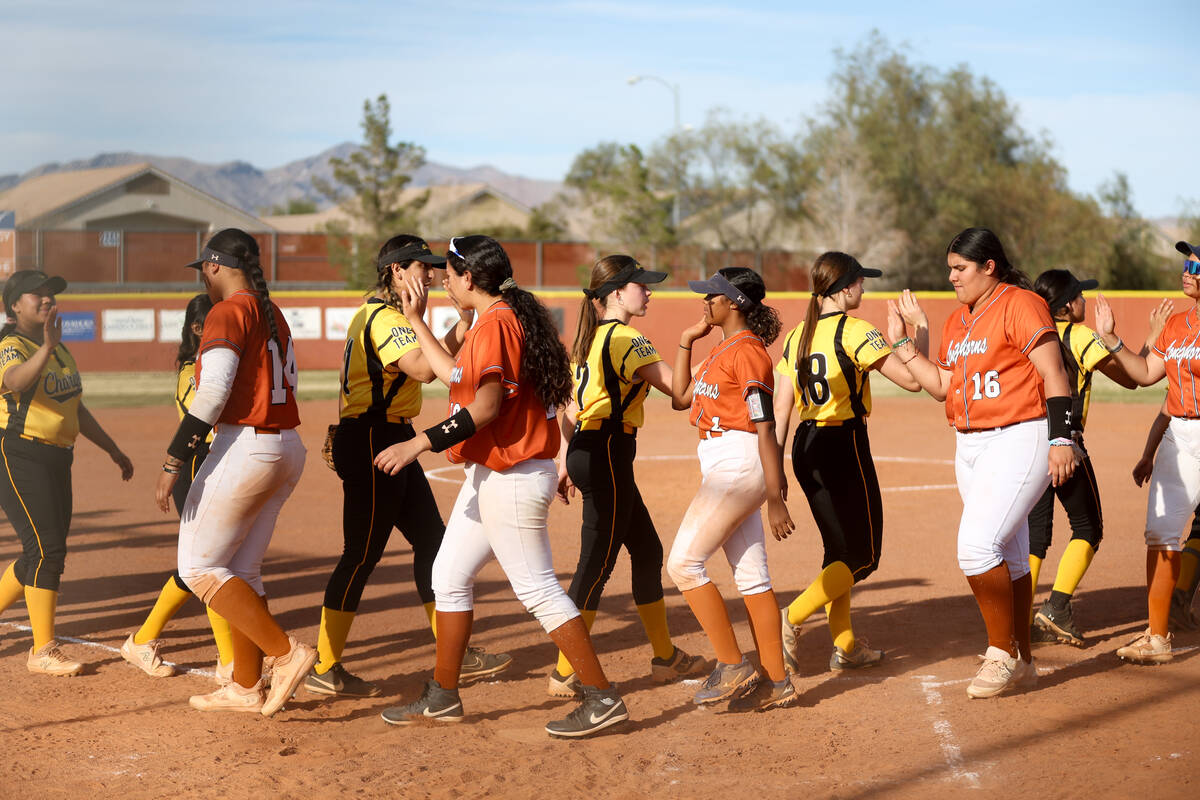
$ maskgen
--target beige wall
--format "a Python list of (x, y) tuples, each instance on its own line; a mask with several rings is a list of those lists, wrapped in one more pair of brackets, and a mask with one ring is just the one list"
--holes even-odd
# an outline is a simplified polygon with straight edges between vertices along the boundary
[(269, 229), (253, 216), (236, 211), (204, 195), (171, 182), (166, 193), (149, 193), (127, 192), (124, 183), (39, 220), (38, 227), (44, 229), (67, 230), (93, 230), (102, 228), (93, 222), (97, 220), (128, 219), (134, 224), (114, 226), (130, 230), (177, 230), (181, 229), (216, 230), (227, 227), (238, 227), (250, 231), (264, 231)]

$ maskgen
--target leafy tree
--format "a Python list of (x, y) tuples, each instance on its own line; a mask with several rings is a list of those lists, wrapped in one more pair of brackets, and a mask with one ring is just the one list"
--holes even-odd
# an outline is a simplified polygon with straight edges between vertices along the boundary
[(559, 199), (555, 198), (534, 208), (530, 217), (524, 238), (536, 241), (562, 241), (566, 239), (567, 231), (566, 224), (563, 219)]
[(725, 110), (712, 110), (701, 128), (672, 136), (652, 151), (651, 163), (658, 186), (682, 186), (682, 203), (692, 214), (688, 227), (692, 232), (713, 231), (719, 245), (726, 249), (765, 249), (772, 246), (785, 226), (805, 218), (804, 198), (810, 182), (810, 170), (795, 139), (785, 135), (766, 119), (742, 122), (731, 119)]
[(1128, 289), (1147, 289), (1162, 288), (1167, 285), (1166, 259), (1155, 253), (1155, 235), (1151, 225), (1138, 215), (1133, 205), (1131, 190), (1125, 173), (1116, 173), (1113, 179), (1101, 187), (1100, 197), (1106, 211), (1111, 231), (1108, 240), (1111, 244), (1105, 266), (1104, 281), (1106, 285)]
[(566, 185), (577, 192), (571, 204), (585, 209), (592, 218), (591, 237), (628, 245), (641, 244), (667, 245), (674, 241), (675, 235), (670, 223), (670, 199), (651, 190), (650, 171), (640, 148), (633, 144), (623, 145), (613, 142), (604, 142), (577, 155), (565, 179)]
[(375, 278), (374, 258), (379, 246), (394, 234), (417, 231), (417, 214), (428, 199), (428, 191), (404, 201), (403, 195), (412, 178), (412, 173), (424, 164), (424, 148), (409, 142), (391, 142), (390, 105), (386, 94), (382, 94), (373, 102), (364, 100), (362, 121), (363, 145), (347, 158), (331, 158), (329, 162), (333, 170), (333, 183), (314, 177), (313, 187), (343, 209), (352, 221), (351, 225), (330, 224), (330, 258), (344, 274), (349, 285), (360, 288), (371, 285)]
[[(893, 211), (892, 228), (905, 244), (893, 265), (902, 282), (915, 288), (945, 288), (945, 244), (962, 228), (973, 225), (990, 226), (1002, 236), (1015, 263), (1033, 274), (1047, 267), (1082, 260), (1093, 265), (1105, 257), (1099, 243), (1105, 225), (1095, 202), (1068, 190), (1065, 170), (1049, 155), (1049, 142), (1026, 133), (1017, 122), (1015, 108), (990, 80), (973, 76), (965, 66), (944, 72), (913, 63), (875, 32), (855, 52), (837, 52), (839, 66), (832, 77), (833, 97), (819, 120), (811, 123), (805, 149), (818, 153), (822, 142), (845, 130), (865, 154), (872, 184), (884, 192)], [(869, 229), (873, 220), (863, 219)]]

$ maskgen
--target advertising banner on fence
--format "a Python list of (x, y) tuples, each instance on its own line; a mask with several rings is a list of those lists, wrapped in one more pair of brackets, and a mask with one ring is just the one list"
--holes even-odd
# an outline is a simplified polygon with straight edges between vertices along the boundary
[(106, 342), (147, 342), (155, 340), (155, 313), (153, 309), (105, 309), (102, 313), (102, 340)]
[(293, 340), (312, 339), (322, 339), (321, 307), (291, 307), (281, 309), (286, 318), (292, 333)]
[(96, 317), (95, 312), (70, 312), (60, 311), (58, 317), (62, 324), (62, 339), (66, 341), (94, 341), (96, 337)]
[(357, 309), (356, 307), (326, 307), (325, 312), (325, 338), (334, 341), (344, 341), (350, 324)]
[(181, 341), (182, 327), (185, 316), (185, 309), (160, 309), (158, 313), (159, 327), (158, 340), (162, 342), (169, 342), (176, 343)]

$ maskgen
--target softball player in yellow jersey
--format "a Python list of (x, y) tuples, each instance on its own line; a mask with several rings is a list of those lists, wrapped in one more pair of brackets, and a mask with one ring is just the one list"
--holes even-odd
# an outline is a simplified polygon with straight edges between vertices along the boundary
[(776, 371), (787, 379), (778, 381), (774, 400), (777, 439), (784, 446), (793, 407), (801, 416), (792, 447), (792, 469), (807, 498), (823, 542), (824, 556), (821, 575), (782, 612), (784, 656), (790, 672), (798, 670), (797, 626), (824, 606), (834, 644), (829, 667), (833, 670), (870, 666), (881, 661), (884, 651), (871, 649), (853, 633), (850, 617), (851, 588), (877, 569), (881, 553), (883, 524), (881, 493), (870, 450), (866, 422), (871, 410), (869, 371), (876, 370), (905, 390), (917, 391), (920, 387), (892, 352), (882, 333), (868, 322), (846, 314), (860, 306), (865, 278), (881, 276), (881, 271), (862, 267), (854, 257), (836, 251), (819, 255), (811, 271), (813, 290), (805, 320), (789, 333)]
[(1083, 443), (1083, 432), (1089, 410), (1092, 375), (1097, 369), (1125, 388), (1134, 389), (1137, 385), (1125, 373), (1092, 331), (1084, 325), (1086, 303), (1081, 292), (1097, 288), (1098, 281), (1077, 279), (1069, 270), (1053, 269), (1044, 272), (1036, 278), (1034, 289), (1049, 304), (1061, 343), (1062, 358), (1071, 388), (1073, 440), (1082, 458), (1071, 478), (1061, 485), (1048, 487), (1028, 515), (1032, 588), (1036, 594), (1040, 569), (1051, 543), (1054, 501), (1056, 495), (1068, 514), (1072, 536), (1061, 558), (1050, 596), (1034, 617), (1031, 638), (1033, 642), (1060, 642), (1083, 647), (1084, 640), (1074, 620), (1070, 601), (1098, 549), (1103, 533), (1103, 519), (1096, 475)]
[[(174, 667), (163, 661), (159, 652), (162, 644), (160, 637), (166, 625), (193, 594), (176, 570), (166, 581), (150, 613), (138, 631), (130, 635), (119, 650), (123, 658), (152, 677), (169, 677), (175, 673)], [(195, 360), (206, 316), (213, 304), (206, 292), (193, 297), (186, 306), (176, 364), (178, 370), (175, 403), (180, 419), (184, 418), (195, 395)], [(223, 685), (231, 680), (233, 664), (232, 640), (228, 622), (210, 608), (206, 608), (218, 651), (216, 670), (217, 682)], [(211, 433), (181, 468), (179, 478), (171, 491), (177, 513), (181, 514), (191, 485), (207, 455), (212, 439)]]
[(24, 596), (34, 640), (26, 662), (30, 672), (61, 676), (78, 675), (83, 665), (62, 652), (55, 638), (55, 613), (72, 512), (71, 468), (74, 442), (80, 433), (106, 451), (118, 466), (125, 481), (132, 477), (133, 465), (81, 402), (82, 382), (74, 360), (62, 342), (55, 297), (66, 288), (66, 280), (34, 270), (20, 270), (9, 277), (3, 288), (3, 302), (9, 321), (0, 331), (0, 450), (0, 505), (22, 544), (22, 555), (6, 567), (0, 577), (0, 613)]
[[(568, 443), (559, 467), (560, 497), (566, 502), (568, 487), (578, 488), (583, 502), (580, 557), (567, 595), (579, 609), (590, 631), (601, 597), (622, 546), (629, 553), (633, 599), (652, 647), (651, 675), (662, 683), (706, 670), (705, 659), (688, 654), (673, 644), (668, 629), (661, 576), (663, 561), (663, 546), (636, 485), (633, 468), (637, 430), (644, 422), (643, 404), (651, 385), (670, 395), (672, 373), (648, 338), (627, 323), (634, 317), (645, 316), (651, 292), (647, 285), (664, 281), (666, 273), (643, 270), (636, 260), (626, 255), (610, 255), (596, 262), (580, 311), (580, 319), (572, 354), (574, 378), (573, 399), (562, 416), (564, 438)], [(574, 696), (579, 681), (567, 657), (560, 652), (557, 668), (549, 675), (549, 694), (557, 696)]]
[[(425, 474), (416, 460), (392, 476), (375, 468), (373, 460), (384, 448), (414, 438), (412, 420), (421, 412), (422, 400), (421, 385), (434, 377), (408, 320), (400, 310), (399, 292), (406, 275), (414, 275), (428, 287), (435, 268), (444, 268), (446, 258), (432, 254), (426, 242), (413, 235), (400, 235), (387, 240), (377, 258), (376, 292), (357, 311), (348, 329), (342, 370), (339, 423), (333, 439), (333, 460), (343, 487), (343, 552), (326, 586), (318, 640), (320, 659), (304, 681), (307, 691), (325, 695), (378, 696), (378, 687), (346, 671), (340, 660), (367, 581), (383, 553), (393, 528), (398, 528), (413, 548), (413, 572), (417, 591), (432, 625), (434, 600), (430, 572), (446, 530)], [(498, 673), (511, 663), (511, 657), (471, 647), (463, 657), (463, 680), (472, 680)], [(444, 340), (448, 348), (456, 353), (474, 316), (468, 312)]]

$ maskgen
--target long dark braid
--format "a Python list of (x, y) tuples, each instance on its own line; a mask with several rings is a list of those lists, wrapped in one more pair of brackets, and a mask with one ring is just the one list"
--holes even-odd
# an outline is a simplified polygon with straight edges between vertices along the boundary
[(512, 279), (512, 267), (507, 255), (500, 244), (491, 237), (476, 235), (453, 238), (447, 266), (460, 275), (470, 271), (473, 284), (489, 295), (499, 296), (509, 304), (524, 331), (525, 345), (521, 360), (521, 381), (533, 386), (540, 401), (548, 407), (560, 408), (570, 400), (572, 385), (569, 356), (549, 311), (529, 292), (518, 287)]
[(261, 269), (259, 245), (254, 237), (244, 231), (234, 228), (226, 228), (213, 235), (205, 247), (231, 256), (238, 260), (240, 268), (246, 276), (252, 288), (257, 294), (258, 301), (267, 326), (270, 338), (276, 343), (281, 358), (287, 357), (279, 334), (273, 306), (270, 300), (268, 287)]

